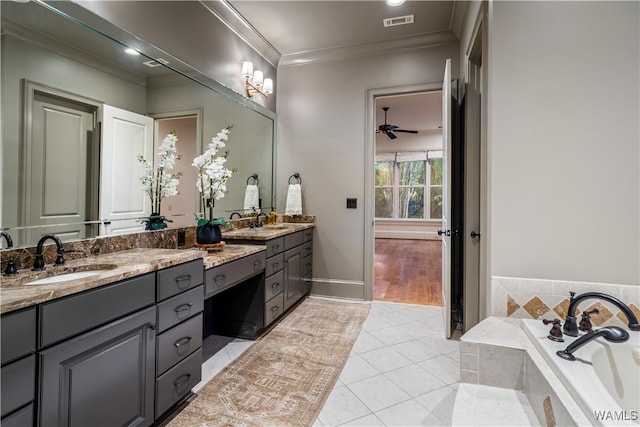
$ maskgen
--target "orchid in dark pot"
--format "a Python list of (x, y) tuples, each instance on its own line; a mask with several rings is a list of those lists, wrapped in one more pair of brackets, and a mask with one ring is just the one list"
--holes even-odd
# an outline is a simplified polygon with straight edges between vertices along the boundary
[(215, 201), (223, 198), (227, 191), (226, 184), (235, 171), (225, 167), (229, 151), (219, 154), (220, 150), (226, 147), (232, 125), (223, 128), (211, 141), (202, 155), (195, 157), (192, 164), (197, 170), (197, 178), (196, 185), (201, 196), (203, 213), (197, 220), (196, 242), (203, 245), (220, 243), (221, 239), (220, 225), (225, 226), (226, 222), (222, 217), (214, 219), (213, 212)]

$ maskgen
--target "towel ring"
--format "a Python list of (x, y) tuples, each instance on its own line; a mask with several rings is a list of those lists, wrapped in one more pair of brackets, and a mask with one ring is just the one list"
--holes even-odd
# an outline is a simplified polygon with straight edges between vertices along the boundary
[(249, 181), (252, 179), (255, 180), (255, 184), (258, 185), (259, 183), (258, 174), (253, 174), (247, 178), (247, 185), (249, 185)]
[(298, 179), (297, 180), (299, 185), (300, 184), (302, 183), (302, 180), (299, 173), (295, 172), (297, 173), (295, 173), (289, 177), (288, 183), (291, 184), (291, 182), (292, 178)]

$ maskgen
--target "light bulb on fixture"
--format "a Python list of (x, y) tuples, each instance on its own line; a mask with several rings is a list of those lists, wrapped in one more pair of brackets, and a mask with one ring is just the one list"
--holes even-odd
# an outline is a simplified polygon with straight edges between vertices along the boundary
[(269, 78), (265, 78), (263, 72), (259, 70), (253, 70), (253, 64), (246, 60), (242, 65), (242, 69), (241, 76), (245, 79), (246, 93), (248, 97), (252, 97), (254, 93), (259, 93), (268, 98), (269, 94), (273, 93), (273, 80)]
[(386, 0), (387, 5), (392, 6), (398, 6), (404, 3), (405, 0)]

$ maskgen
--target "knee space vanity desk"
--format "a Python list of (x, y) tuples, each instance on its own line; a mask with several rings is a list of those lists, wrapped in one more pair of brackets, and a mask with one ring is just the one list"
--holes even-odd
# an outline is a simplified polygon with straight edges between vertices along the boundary
[[(2, 354), (2, 426), (93, 425), (98, 419), (105, 425), (152, 425), (171, 413), (187, 397), (201, 378), (202, 340), (213, 333), (256, 338), (286, 310), (285, 294), (277, 290), (289, 284), (299, 300), (307, 291), (302, 278), (311, 265), (311, 250), (304, 251), (306, 241), (303, 233), (286, 240), (309, 227), (278, 229), (283, 247), (272, 256), (266, 244), (270, 239), (248, 245), (228, 244), (223, 251), (211, 254), (193, 249), (134, 249), (74, 260), (61, 267), (48, 266), (44, 272), (33, 272), (27, 267), (14, 276), (3, 276), (0, 295)], [(89, 270), (97, 266), (101, 269), (97, 275), (63, 282), (35, 285), (24, 284), (50, 275)], [(286, 267), (285, 239), (294, 251)], [(285, 270), (292, 279), (285, 281)]]

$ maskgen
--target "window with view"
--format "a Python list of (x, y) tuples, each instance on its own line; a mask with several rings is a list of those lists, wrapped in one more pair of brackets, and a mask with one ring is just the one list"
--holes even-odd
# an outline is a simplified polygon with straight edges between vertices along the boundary
[(375, 218), (383, 218), (404, 220), (429, 219), (441, 219), (442, 213), (442, 151), (430, 151), (428, 152), (411, 152), (377, 153), (375, 164)]

